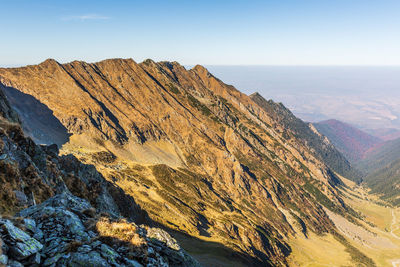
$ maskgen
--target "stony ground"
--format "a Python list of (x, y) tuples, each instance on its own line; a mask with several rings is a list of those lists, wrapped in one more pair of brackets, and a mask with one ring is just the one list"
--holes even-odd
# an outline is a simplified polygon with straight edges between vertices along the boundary
[(136, 247), (130, 242), (124, 242), (115, 238), (105, 237), (89, 224), (94, 218), (93, 208), (88, 201), (79, 198), (67, 193), (62, 193), (51, 198), (39, 205), (30, 207), (18, 213), (17, 217), (0, 219), (0, 234), (1, 238), (0, 263), (9, 266), (130, 266), (134, 267), (147, 266), (198, 266), (196, 262), (182, 250), (175, 240), (167, 233), (160, 229), (140, 227), (130, 222), (132, 228), (136, 230), (138, 237), (143, 243)]

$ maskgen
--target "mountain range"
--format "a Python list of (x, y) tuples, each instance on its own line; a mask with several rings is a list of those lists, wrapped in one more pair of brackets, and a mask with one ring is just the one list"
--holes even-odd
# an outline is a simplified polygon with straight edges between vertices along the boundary
[[(95, 63), (76, 61), (64, 65), (50, 59), (40, 64), (19, 68), (0, 68), (1, 97), (0, 104), (4, 120), (3, 128), (14, 125), (11, 131), (4, 130), (3, 137), (8, 138), (10, 146), (3, 146), (2, 153), (12, 155), (5, 148), (13, 145), (31, 156), (24, 161), (33, 161), (36, 180), (30, 182), (30, 174), (25, 175), (22, 182), (3, 177), (3, 182), (11, 185), (7, 195), (18, 202), (18, 196), (28, 199), (28, 211), (22, 210), (25, 206), (2, 204), (4, 212), (18, 212), (27, 217), (37, 213), (34, 205), (56, 207), (50, 197), (71, 193), (64, 204), (75, 197), (88, 200), (99, 214), (109, 214), (100, 220), (110, 223), (111, 218), (124, 219), (140, 232), (152, 227), (170, 233), (179, 243), (180, 258), (176, 262), (166, 246), (172, 238), (166, 238), (154, 259), (173, 266), (198, 263), (207, 266), (275, 266), (296, 265), (290, 255), (296, 254), (294, 240), (328, 237), (341, 248), (351, 261), (361, 266), (374, 266), (375, 262), (356, 246), (338, 226), (338, 217), (352, 225), (363, 225), (363, 218), (347, 201), (344, 191), (349, 190), (351, 182), (343, 177), (359, 182), (361, 175), (333, 144), (315, 125), (303, 122), (281, 104), (263, 98), (260, 94), (246, 95), (215, 77), (205, 68), (198, 65), (189, 70), (176, 62), (155, 62), (150, 59), (138, 64), (133, 59), (110, 59)], [(35, 163), (36, 154), (29, 151), (38, 147), (47, 151), (52, 144), (58, 144), (59, 149)], [(143, 234), (145, 246), (154, 249), (158, 242)], [(71, 257), (82, 252), (86, 242), (76, 244)], [(53, 182), (43, 175), (53, 168), (63, 175), (51, 175)], [(149, 259), (136, 255), (131, 259), (148, 265)], [(86, 180), (88, 167), (91, 171), (90, 177), (97, 177), (97, 183)], [(22, 172), (26, 171), (23, 160), (15, 164)], [(79, 214), (83, 212), (66, 204), (64, 208)], [(31, 182), (39, 186), (23, 186), (24, 190), (16, 189)], [(103, 201), (113, 198), (115, 205)], [(102, 234), (101, 225), (97, 225), (97, 231)], [(91, 218), (82, 217), (85, 223)], [(121, 256), (120, 262), (128, 261)], [(151, 226), (136, 226), (141, 223)]]

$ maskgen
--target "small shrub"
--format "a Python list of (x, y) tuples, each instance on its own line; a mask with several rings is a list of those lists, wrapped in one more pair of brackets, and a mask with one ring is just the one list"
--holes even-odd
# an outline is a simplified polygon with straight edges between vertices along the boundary
[(115, 222), (110, 221), (108, 218), (101, 218), (96, 224), (97, 231), (101, 236), (110, 237), (118, 240), (127, 242), (136, 247), (140, 247), (146, 243), (146, 240), (137, 233), (137, 229), (136, 225), (127, 222), (127, 221), (123, 220)]

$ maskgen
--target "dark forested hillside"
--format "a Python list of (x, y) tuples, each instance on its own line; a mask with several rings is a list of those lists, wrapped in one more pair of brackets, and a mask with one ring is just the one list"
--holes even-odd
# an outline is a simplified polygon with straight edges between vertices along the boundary
[(396, 139), (394, 140), (387, 141), (368, 151), (364, 157), (364, 158), (359, 161), (356, 166), (366, 174), (364, 179), (369, 187), (371, 187), (372, 193), (376, 193), (382, 196), (382, 198), (387, 200), (397, 205), (400, 205), (400, 139)]
[(354, 163), (361, 159), (366, 151), (383, 141), (378, 138), (366, 133), (346, 123), (336, 120), (328, 120), (317, 123), (314, 123), (314, 125), (323, 135), (327, 136), (339, 151), (343, 153), (350, 162)]
[(400, 205), (400, 158), (399, 158), (380, 168), (370, 172), (365, 178), (366, 183), (371, 189), (371, 193), (375, 193), (381, 196), (381, 198), (390, 202), (395, 205)]
[(362, 159), (357, 162), (357, 167), (362, 170), (366, 173), (370, 173), (382, 168), (395, 161), (400, 158), (400, 139), (397, 139), (388, 141), (382, 143), (374, 148), (369, 150)]

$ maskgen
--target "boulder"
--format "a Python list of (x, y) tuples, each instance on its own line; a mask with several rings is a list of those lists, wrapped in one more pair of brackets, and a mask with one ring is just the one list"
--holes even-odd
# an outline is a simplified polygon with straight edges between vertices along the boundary
[(24, 259), (36, 253), (41, 250), (43, 246), (40, 242), (33, 238), (28, 234), (20, 229), (14, 226), (12, 222), (8, 220), (4, 221), (0, 223), (4, 233), (5, 233), (5, 237), (9, 244), (11, 244), (10, 249), (10, 253), (14, 258), (19, 260)]
[(42, 203), (38, 205), (30, 207), (18, 213), (17, 216), (26, 217), (30, 217), (34, 214), (41, 211), (45, 207), (58, 207), (71, 210), (71, 211), (80, 213), (86, 210), (91, 208), (90, 204), (87, 200), (79, 198), (75, 196), (68, 192), (64, 192), (48, 199)]
[(7, 267), (24, 267), (24, 266), (23, 264), (19, 262), (14, 260), (10, 260), (8, 263)]
[(68, 263), (68, 267), (82, 267), (82, 266), (86, 267), (90, 266), (103, 267), (107, 267), (111, 265), (104, 259), (101, 256), (98, 252), (93, 251), (87, 254), (85, 253), (72, 253), (71, 258)]
[(110, 264), (117, 265), (117, 259), (120, 258), (120, 255), (107, 245), (106, 244), (102, 244), (100, 247), (100, 252), (103, 258), (105, 258)]
[(179, 245), (175, 239), (170, 236), (167, 232), (159, 228), (148, 228), (146, 234), (147, 238), (151, 239), (155, 239), (160, 241), (166, 245), (168, 247), (174, 250), (180, 251), (179, 250), (181, 249)]
[(4, 254), (1, 254), (0, 257), (0, 266), (6, 265), (8, 262), (8, 256)]

